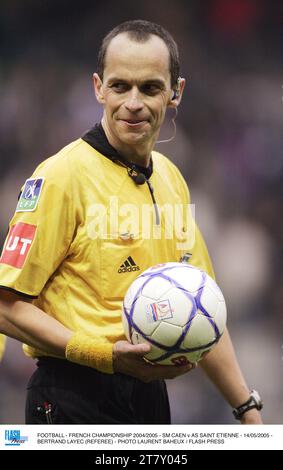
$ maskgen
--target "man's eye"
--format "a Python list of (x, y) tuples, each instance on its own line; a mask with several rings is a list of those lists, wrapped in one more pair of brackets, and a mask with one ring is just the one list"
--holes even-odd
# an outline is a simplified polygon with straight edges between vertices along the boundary
[(123, 83), (115, 83), (111, 85), (111, 87), (114, 91), (118, 93), (122, 93), (126, 91), (127, 89), (127, 85)]
[(154, 84), (147, 84), (142, 87), (142, 91), (146, 94), (152, 95), (156, 94), (160, 91), (160, 87), (158, 85)]

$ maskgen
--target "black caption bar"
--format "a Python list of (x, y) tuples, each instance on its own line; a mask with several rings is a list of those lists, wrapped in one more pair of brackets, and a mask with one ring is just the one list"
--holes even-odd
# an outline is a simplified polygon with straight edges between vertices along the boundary
[(226, 463), (233, 459), (233, 465), (237, 464), (242, 465), (244, 457), (253, 459), (253, 464), (258, 463), (264, 463), (266, 455), (266, 463), (268, 457), (265, 451), (243, 451), (239, 450), (235, 451), (221, 450), (179, 450), (162, 450), (160, 451), (143, 449), (145, 450), (104, 450), (43, 450), (10, 450), (1, 452), (9, 452), (8, 458), (10, 463), (19, 463), (22, 467), (25, 462), (29, 465), (31, 461), (40, 463), (44, 461), (44, 466), (49, 465), (55, 465), (59, 462), (64, 462), (64, 469), (70, 462), (71, 467), (78, 466), (79, 470), (87, 468), (93, 468), (93, 470), (101, 470), (114, 465), (120, 469), (137, 468), (141, 469), (148, 465), (158, 465), (162, 467), (187, 468), (191, 465), (204, 465), (210, 458), (211, 465), (222, 461)]

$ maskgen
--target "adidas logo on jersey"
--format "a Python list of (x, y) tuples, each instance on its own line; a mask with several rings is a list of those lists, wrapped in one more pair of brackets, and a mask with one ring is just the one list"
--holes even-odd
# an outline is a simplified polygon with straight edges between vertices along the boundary
[(131, 256), (129, 256), (120, 267), (118, 270), (118, 273), (123, 273), (135, 271), (139, 271), (141, 269), (136, 264)]

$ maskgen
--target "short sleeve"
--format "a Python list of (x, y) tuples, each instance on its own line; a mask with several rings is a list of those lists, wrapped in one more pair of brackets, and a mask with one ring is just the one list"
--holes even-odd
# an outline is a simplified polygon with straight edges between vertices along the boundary
[(211, 259), (209, 255), (207, 247), (200, 230), (196, 223), (195, 225), (195, 241), (194, 245), (192, 249), (192, 257), (189, 262), (196, 267), (203, 270), (209, 274), (215, 280), (215, 275)]
[(5, 347), (6, 337), (4, 335), (0, 334), (0, 361), (2, 358), (4, 353)]
[(68, 163), (57, 160), (53, 157), (41, 164), (32, 176), (24, 184), (15, 213), (9, 225), (9, 232), (6, 238), (0, 260), (0, 287), (8, 289), (29, 297), (34, 298), (38, 296), (49, 279), (67, 255), (75, 230), (75, 216), (73, 207), (71, 178)]

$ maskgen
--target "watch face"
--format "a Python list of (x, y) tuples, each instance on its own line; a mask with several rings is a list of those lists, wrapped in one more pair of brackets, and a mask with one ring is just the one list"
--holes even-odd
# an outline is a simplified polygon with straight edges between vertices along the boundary
[(251, 398), (253, 398), (254, 402), (257, 406), (257, 409), (261, 409), (263, 405), (263, 403), (259, 394), (256, 390), (252, 390), (251, 393)]

